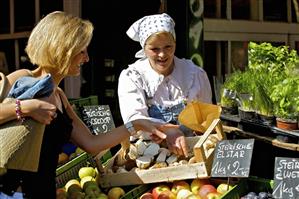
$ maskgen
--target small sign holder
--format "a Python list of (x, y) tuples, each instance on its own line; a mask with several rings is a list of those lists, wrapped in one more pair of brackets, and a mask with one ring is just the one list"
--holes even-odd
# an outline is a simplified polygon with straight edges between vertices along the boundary
[(299, 158), (275, 157), (274, 179), (274, 184), (273, 191), (272, 193), (275, 198), (280, 199), (288, 198), (289, 199), (295, 199), (299, 198)]
[(87, 125), (87, 127), (91, 130), (92, 134), (96, 135), (100, 133), (105, 133), (115, 128), (115, 125), (112, 116), (109, 106), (110, 105), (93, 105), (89, 106), (83, 106), (80, 110), (80, 114), (81, 112), (83, 122)]
[[(214, 157), (211, 172), (211, 177), (227, 177), (227, 185), (230, 185), (230, 177), (248, 177), (250, 172), (250, 167), (254, 144), (254, 139), (237, 139), (233, 140), (223, 140), (218, 142), (215, 149)], [(226, 187), (229, 188), (229, 186)]]

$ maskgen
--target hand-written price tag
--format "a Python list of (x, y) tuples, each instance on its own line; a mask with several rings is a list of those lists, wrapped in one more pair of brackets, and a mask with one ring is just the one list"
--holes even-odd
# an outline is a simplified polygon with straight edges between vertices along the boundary
[(274, 180), (273, 196), (276, 198), (284, 199), (285, 198), (291, 199), (295, 199), (299, 198), (299, 159), (297, 158), (276, 157), (275, 159)]
[(93, 105), (91, 106), (85, 106), (80, 110), (82, 117), (83, 122), (85, 123), (92, 132), (95, 135), (99, 133), (105, 133), (109, 131), (113, 128), (115, 128), (114, 122), (112, 116), (110, 109), (108, 105)]
[(252, 155), (254, 143), (254, 139), (237, 139), (233, 140), (223, 140), (218, 142), (215, 150), (214, 157), (211, 174), (212, 177), (248, 177), (249, 175)]

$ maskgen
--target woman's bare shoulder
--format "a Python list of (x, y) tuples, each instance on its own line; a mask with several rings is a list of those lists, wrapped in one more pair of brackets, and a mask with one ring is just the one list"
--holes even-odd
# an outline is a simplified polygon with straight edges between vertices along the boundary
[(69, 106), (68, 98), (67, 97), (63, 90), (63, 88), (62, 90), (59, 86), (57, 89), (57, 90), (64, 106), (66, 108), (70, 107)]
[(7, 74), (7, 79), (8, 77), (9, 81), (13, 81), (13, 82), (17, 79), (24, 76), (31, 76), (32, 74), (32, 73), (30, 70), (26, 69), (19, 69), (21, 70), (17, 70), (13, 72), (8, 75)]

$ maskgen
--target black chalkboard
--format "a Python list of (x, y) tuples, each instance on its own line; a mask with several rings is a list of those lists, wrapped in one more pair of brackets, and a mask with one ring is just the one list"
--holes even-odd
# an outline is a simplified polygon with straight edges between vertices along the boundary
[(91, 131), (93, 135), (94, 134), (96, 135), (99, 133), (105, 133), (109, 131), (114, 128), (115, 128), (115, 125), (112, 116), (109, 106), (110, 105), (92, 105), (90, 106), (84, 106), (80, 108), (80, 112), (81, 118), (83, 121)]
[(298, 199), (299, 197), (299, 159), (297, 158), (276, 157), (275, 160), (274, 179), (273, 196), (278, 199), (286, 199), (284, 198), (293, 199)]
[(236, 139), (234, 140), (223, 140), (217, 143), (215, 150), (211, 174), (212, 177), (248, 177), (249, 175), (252, 155), (254, 143), (254, 139)]

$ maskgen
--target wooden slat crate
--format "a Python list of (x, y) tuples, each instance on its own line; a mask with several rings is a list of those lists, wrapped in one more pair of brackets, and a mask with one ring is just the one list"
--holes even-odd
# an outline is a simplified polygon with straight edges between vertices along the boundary
[(219, 140), (225, 139), (225, 135), (223, 132), (222, 125), (220, 119), (215, 119), (206, 131), (202, 136), (190, 137), (186, 139), (189, 147), (194, 149), (193, 150), (196, 162), (196, 163), (174, 166), (170, 166), (162, 168), (151, 169), (137, 170), (119, 173), (109, 173), (108, 170), (110, 170), (114, 164), (114, 160), (117, 154), (107, 161), (107, 163), (103, 167), (101, 176), (100, 185), (103, 187), (119, 186), (128, 185), (142, 184), (162, 182), (169, 182), (177, 180), (193, 179), (198, 178), (209, 178), (210, 173), (214, 154), (214, 148), (212, 148), (207, 151), (204, 149), (205, 143), (210, 134), (215, 134)]

